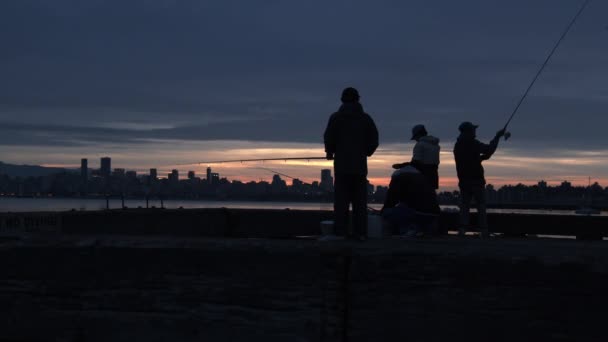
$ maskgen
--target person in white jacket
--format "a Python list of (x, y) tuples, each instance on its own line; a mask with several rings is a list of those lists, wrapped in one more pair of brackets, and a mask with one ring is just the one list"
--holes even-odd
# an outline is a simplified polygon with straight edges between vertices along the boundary
[(417, 142), (413, 150), (412, 160), (408, 163), (394, 164), (392, 168), (399, 169), (409, 164), (417, 168), (426, 178), (434, 189), (438, 189), (439, 182), (438, 169), (440, 161), (440, 152), (439, 139), (429, 135), (424, 125), (417, 125), (412, 128), (412, 136), (411, 140), (415, 140)]

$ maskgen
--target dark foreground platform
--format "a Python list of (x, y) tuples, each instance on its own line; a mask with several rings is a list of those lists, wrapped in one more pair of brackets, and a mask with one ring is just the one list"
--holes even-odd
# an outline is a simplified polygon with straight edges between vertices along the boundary
[(608, 315), (608, 250), (606, 242), (544, 239), (489, 239), (447, 237), (409, 241), (395, 239), (369, 241), (365, 243), (345, 242), (322, 243), (309, 239), (272, 240), (258, 239), (72, 234), (35, 234), (5, 239), (0, 245), (0, 341), (485, 341), (606, 341), (605, 319)]

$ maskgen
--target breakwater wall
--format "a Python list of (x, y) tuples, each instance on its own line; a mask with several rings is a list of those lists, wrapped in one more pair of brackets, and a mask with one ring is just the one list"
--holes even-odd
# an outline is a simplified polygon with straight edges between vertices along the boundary
[[(32, 213), (0, 213), (0, 235), (31, 233), (98, 234), (191, 236), (196, 237), (257, 238), (292, 238), (300, 236), (314, 236), (320, 233), (319, 222), (332, 219), (332, 213), (328, 211), (237, 209), (137, 209), (98, 211), (83, 211)], [(542, 235), (552, 235), (575, 236), (580, 239), (591, 239), (600, 240), (608, 235), (608, 217), (597, 216), (510, 214), (489, 214), (489, 222), (492, 231), (511, 236)], [(442, 231), (455, 231), (458, 227), (458, 213), (442, 213), (439, 223)], [(475, 222), (475, 213), (471, 217)]]

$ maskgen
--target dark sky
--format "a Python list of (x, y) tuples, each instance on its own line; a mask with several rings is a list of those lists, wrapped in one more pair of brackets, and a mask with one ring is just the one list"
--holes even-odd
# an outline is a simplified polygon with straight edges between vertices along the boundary
[[(364, 107), (376, 120), (385, 149), (403, 148), (402, 157), (410, 153), (406, 144), (412, 124), (423, 123), (444, 142), (444, 150), (449, 152), (460, 122), (466, 120), (481, 124), (479, 137), (487, 139), (502, 126), (527, 85), (582, 1), (570, 0), (519, 0), (319, 1), (149, 0), (145, 1), (93, 0), (12, 0), (0, 2), (0, 160), (52, 164), (74, 164), (88, 151), (93, 156), (123, 152), (124, 162), (139, 167), (124, 151), (139, 156), (138, 163), (150, 165), (170, 159), (167, 144), (181, 150), (185, 162), (209, 158), (204, 145), (220, 154), (223, 140), (234, 150), (257, 141), (272, 150), (294, 143), (302, 148), (317, 148), (329, 114), (337, 108), (341, 88), (353, 85), (360, 90)], [(504, 145), (503, 158), (548, 158), (564, 155), (572, 159), (594, 157), (608, 159), (606, 134), (608, 94), (608, 17), (608, 1), (592, 1), (556, 54), (512, 124), (513, 140)], [(608, 172), (608, 167), (588, 169), (579, 168), (559, 175), (594, 173), (599, 178)], [(164, 147), (144, 162), (153, 149), (159, 150), (160, 141)]]

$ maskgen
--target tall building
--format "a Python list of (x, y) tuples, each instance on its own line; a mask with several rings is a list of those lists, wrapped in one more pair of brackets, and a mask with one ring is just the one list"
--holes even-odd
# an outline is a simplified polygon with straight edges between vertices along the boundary
[(84, 159), (81, 159), (81, 178), (84, 184), (85, 183), (86, 183), (88, 179), (88, 161), (86, 158), (82, 158)]
[(295, 191), (295, 189), (300, 189), (303, 185), (304, 183), (300, 180), (296, 178), (292, 179), (292, 187)]
[(212, 171), (210, 167), (208, 167), (206, 171), (206, 179), (208, 184), (212, 184)]
[(195, 177), (195, 171), (189, 171), (188, 174), (188, 179), (193, 180)]
[(88, 185), (88, 161), (86, 158), (82, 158), (84, 159), (81, 159), (81, 184), (82, 188), (81, 189), (81, 193), (86, 196)]
[(168, 176), (169, 181), (175, 182), (179, 181), (179, 171), (175, 169), (172, 170), (172, 171)]
[(282, 192), (287, 191), (287, 186), (285, 181), (281, 179), (280, 175), (276, 174), (273, 177), (273, 179), (271, 185), (273, 192)]
[(153, 182), (154, 181), (158, 179), (157, 169), (155, 168), (151, 168), (150, 171), (150, 178)]
[(325, 169), (321, 170), (321, 178), (320, 187), (322, 190), (329, 191), (333, 191), (334, 187), (333, 180), (330, 169)]
[(100, 175), (104, 177), (109, 177), (111, 173), (111, 158), (109, 157), (103, 157), (101, 158)]

